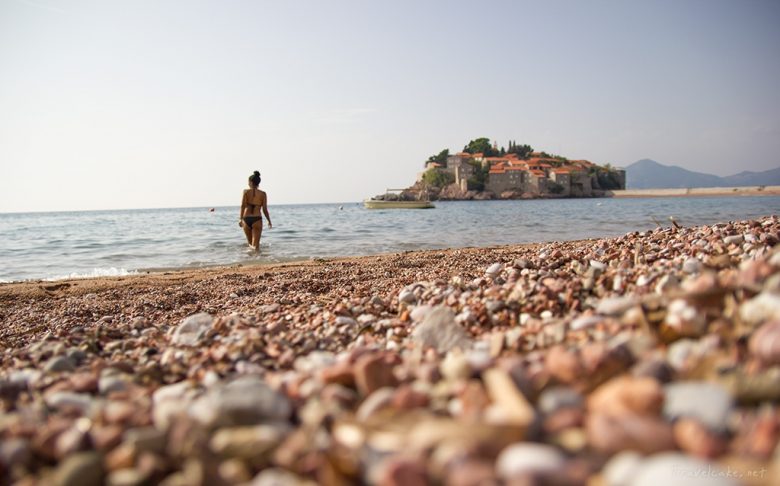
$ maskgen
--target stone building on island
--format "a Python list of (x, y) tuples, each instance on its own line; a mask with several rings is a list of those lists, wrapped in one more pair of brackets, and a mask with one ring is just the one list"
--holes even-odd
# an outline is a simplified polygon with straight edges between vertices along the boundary
[(446, 170), (452, 173), (455, 179), (455, 182), (462, 191), (467, 191), (468, 180), (474, 175), (475, 169), (474, 162), (478, 162), (473, 154), (465, 152), (461, 152), (447, 157), (446, 166)]

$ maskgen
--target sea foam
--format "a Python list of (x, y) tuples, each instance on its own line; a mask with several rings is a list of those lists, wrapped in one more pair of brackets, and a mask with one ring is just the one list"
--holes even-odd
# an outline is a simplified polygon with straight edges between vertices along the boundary
[(42, 279), (45, 281), (52, 281), (68, 279), (94, 278), (99, 277), (113, 277), (133, 275), (137, 275), (139, 272), (135, 270), (128, 270), (121, 268), (109, 267), (111, 268), (94, 268), (92, 271), (84, 273), (73, 273), (66, 275), (55, 276)]

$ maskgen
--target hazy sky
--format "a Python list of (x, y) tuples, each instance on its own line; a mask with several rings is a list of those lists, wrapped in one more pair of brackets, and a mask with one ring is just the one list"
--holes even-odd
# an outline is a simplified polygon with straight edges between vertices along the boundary
[(505, 145), (509, 138), (558, 155), (624, 166), (644, 157), (718, 175), (780, 167), (780, 2), (776, 0), (570, 1), (358, 1), (160, 1), (0, 0), (0, 212), (21, 211), (237, 205), (250, 172), (260, 169), (271, 204), (352, 201), (413, 183), (426, 158), (442, 149), (460, 150), (470, 139), (485, 136)]

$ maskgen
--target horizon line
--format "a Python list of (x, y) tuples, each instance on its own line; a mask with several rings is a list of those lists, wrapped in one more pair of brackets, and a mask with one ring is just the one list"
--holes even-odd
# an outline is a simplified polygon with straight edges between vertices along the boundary
[[(43, 213), (55, 213), (94, 212), (128, 211), (143, 210), (158, 210), (181, 209), (196, 209), (239, 208), (240, 205), (234, 204), (230, 205), (177, 206), (163, 207), (135, 207), (113, 208), (87, 209), (46, 210), (0, 211), (0, 215), (40, 214)], [(294, 203), (280, 203), (270, 204), (269, 208), (276, 206), (322, 205), (327, 205), (362, 204), (362, 201), (342, 201), (338, 202)]]

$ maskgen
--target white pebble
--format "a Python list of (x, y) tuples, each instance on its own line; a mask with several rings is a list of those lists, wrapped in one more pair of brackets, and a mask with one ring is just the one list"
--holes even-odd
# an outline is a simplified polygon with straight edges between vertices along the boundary
[(499, 455), (496, 461), (496, 471), (499, 477), (503, 479), (509, 479), (513, 477), (525, 474), (553, 471), (562, 467), (565, 462), (563, 455), (554, 447), (546, 445), (534, 443), (516, 443), (505, 448)]

